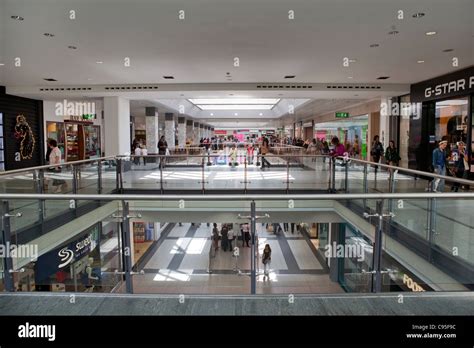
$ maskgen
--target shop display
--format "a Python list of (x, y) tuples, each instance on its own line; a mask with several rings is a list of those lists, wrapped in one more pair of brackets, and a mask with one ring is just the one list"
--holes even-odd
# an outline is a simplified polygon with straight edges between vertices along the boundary
[(145, 230), (146, 224), (143, 222), (133, 222), (133, 231), (134, 243), (141, 243), (145, 242)]
[(63, 160), (67, 162), (88, 159), (101, 157), (100, 140), (100, 126), (93, 125), (92, 122), (77, 122), (68, 120), (64, 122), (47, 122), (46, 128), (47, 130), (47, 138), (56, 140), (61, 151)]

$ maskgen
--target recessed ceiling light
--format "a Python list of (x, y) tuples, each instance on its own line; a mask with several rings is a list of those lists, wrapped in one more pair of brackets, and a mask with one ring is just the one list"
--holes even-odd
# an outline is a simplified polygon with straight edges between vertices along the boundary
[(214, 116), (214, 113), (210, 113), (210, 116)]
[(55, 35), (51, 33), (44, 33), (43, 35), (47, 37), (54, 37)]
[(417, 63), (420, 64), (426, 62), (423, 60), (418, 60)]
[(353, 77), (351, 76), (346, 77), (349, 79), (353, 79)]
[(451, 48), (450, 49), (446, 49), (441, 52), (451, 52), (455, 50)]
[(56, 79), (52, 78), (44, 78), (45, 81), (51, 82), (58, 81)]
[(260, 116), (263, 116), (263, 113), (259, 113)]
[(10, 17), (13, 18), (11, 19), (22, 21), (24, 20), (24, 18), (20, 16), (15, 15)]
[(74, 50), (78, 48), (75, 46), (70, 45), (70, 46), (67, 47), (70, 49), (74, 49)]
[(373, 48), (379, 47), (379, 44), (374, 43), (376, 44), (371, 44), (370, 47)]
[(103, 64), (103, 61), (96, 61), (96, 64)]
[(380, 80), (385, 80), (391, 78), (388, 76), (381, 76), (376, 79)]
[(283, 78), (287, 79), (291, 79), (295, 78), (295, 75), (287, 75)]
[(163, 76), (164, 79), (174, 79), (174, 76)]
[(425, 13), (419, 12), (414, 14), (411, 16), (414, 18), (421, 18), (425, 16)]
[(0, 63), (0, 66), (4, 66), (5, 64), (4, 63)]
[(393, 31), (388, 32), (388, 35), (395, 35), (399, 34), (399, 31), (395, 30), (391, 30)]
[(430, 31), (425, 33), (427, 36), (432, 36), (438, 33), (435, 31)]
[(86, 80), (90, 81), (94, 79), (93, 78), (89, 78)]
[(234, 113), (234, 116), (238, 116), (238, 113)]

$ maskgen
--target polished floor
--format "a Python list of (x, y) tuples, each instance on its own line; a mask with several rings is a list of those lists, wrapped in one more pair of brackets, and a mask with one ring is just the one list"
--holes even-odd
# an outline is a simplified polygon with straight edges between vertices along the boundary
[[(134, 276), (133, 283), (135, 293), (210, 294), (250, 294), (250, 248), (242, 245), (242, 240), (237, 241), (240, 253), (238, 258), (234, 257), (232, 252), (219, 248), (214, 257), (210, 257), (211, 243), (211, 227), (204, 224), (194, 226), (182, 223), (182, 226), (176, 225), (161, 238), (159, 246), (147, 260), (143, 268), (146, 274)], [(303, 293), (339, 293), (344, 292), (340, 286), (329, 279), (328, 270), (318, 259), (313, 244), (295, 229), (294, 234), (289, 231), (276, 235), (266, 230), (265, 226), (258, 224), (257, 229), (258, 237), (257, 292), (262, 294), (271, 293), (280, 294)], [(272, 250), (272, 260), (269, 270), (269, 277), (264, 276), (261, 255), (265, 244), (269, 244)]]

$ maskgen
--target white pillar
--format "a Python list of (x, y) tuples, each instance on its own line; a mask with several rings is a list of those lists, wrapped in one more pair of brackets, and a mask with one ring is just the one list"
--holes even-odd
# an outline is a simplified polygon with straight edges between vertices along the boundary
[(187, 141), (189, 139), (192, 145), (193, 143), (194, 145), (194, 124), (193, 120), (187, 120), (186, 123), (186, 137)]
[(187, 132), (186, 125), (186, 121), (185, 117), (180, 117), (182, 116), (178, 117), (178, 147), (184, 149), (186, 145), (186, 130)]
[(194, 125), (194, 144), (199, 144), (200, 139), (201, 137), (200, 130), (200, 124), (197, 122), (195, 122)]
[(159, 120), (158, 113), (155, 107), (146, 107), (146, 145), (148, 154), (158, 154), (158, 148), (159, 134), (158, 136), (159, 128)]
[(105, 156), (123, 155), (130, 152), (131, 141), (130, 136), (130, 104), (128, 99), (117, 97), (104, 97), (104, 117), (105, 139)]
[(174, 149), (175, 147), (175, 131), (176, 133), (174, 117), (173, 113), (166, 113), (165, 116), (165, 139), (167, 143), (169, 149)]
[[(392, 112), (391, 107), (390, 108), (386, 114), (382, 112), (380, 114), (380, 122), (379, 133), (380, 141), (383, 145), (384, 149), (388, 147), (390, 139), (389, 140), (390, 134), (390, 117), (398, 117), (398, 115), (392, 115)], [(388, 108), (390, 106), (391, 106), (393, 101), (389, 98), (381, 98), (381, 112), (383, 110), (382, 105), (384, 105)], [(373, 133), (372, 137), (375, 135)], [(369, 140), (372, 141), (372, 139)]]

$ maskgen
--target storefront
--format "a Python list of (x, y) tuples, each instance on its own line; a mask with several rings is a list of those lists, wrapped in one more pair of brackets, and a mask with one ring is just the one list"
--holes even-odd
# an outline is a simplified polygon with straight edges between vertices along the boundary
[(448, 140), (447, 153), (457, 151), (457, 142), (461, 141), (472, 146), (467, 146), (471, 174), (473, 170), (473, 160), (472, 155), (474, 148), (473, 136), (474, 124), (474, 77), (474, 66), (466, 69), (415, 84), (411, 86), (410, 103), (422, 103), (422, 112), (421, 117), (414, 117), (410, 119), (409, 155), (411, 159), (409, 164), (410, 168), (426, 171), (431, 171), (431, 153), (441, 140)]
[(5, 88), (0, 87), (0, 171), (18, 169), (36, 166), (43, 164), (43, 155), (44, 147), (42, 134), (43, 120), (43, 101), (25, 98), (5, 94)]
[(333, 137), (338, 137), (341, 143), (343, 143), (349, 150), (354, 147), (354, 145), (357, 141), (360, 153), (359, 159), (367, 159), (368, 141), (369, 143), (368, 132), (368, 127), (369, 119), (368, 115), (362, 115), (334, 121), (315, 124), (314, 129), (314, 137), (318, 139), (327, 141), (330, 144)]
[(100, 251), (100, 238), (101, 224), (96, 224), (71, 240), (52, 250), (38, 257), (37, 261), (32, 263), (33, 267), (25, 267), (34, 270), (34, 287), (30, 291), (58, 291), (75, 292), (102, 291), (101, 287), (102, 275), (101, 267), (102, 263)]
[(98, 158), (102, 156), (103, 150), (102, 101), (90, 100), (92, 101), (44, 101), (45, 135), (46, 139), (53, 139), (57, 141), (64, 162)]
[(162, 230), (160, 223), (151, 222), (143, 221), (130, 221), (131, 228), (133, 241), (132, 246), (133, 250), (132, 257), (132, 265), (136, 265), (143, 257), (152, 246), (159, 238)]

